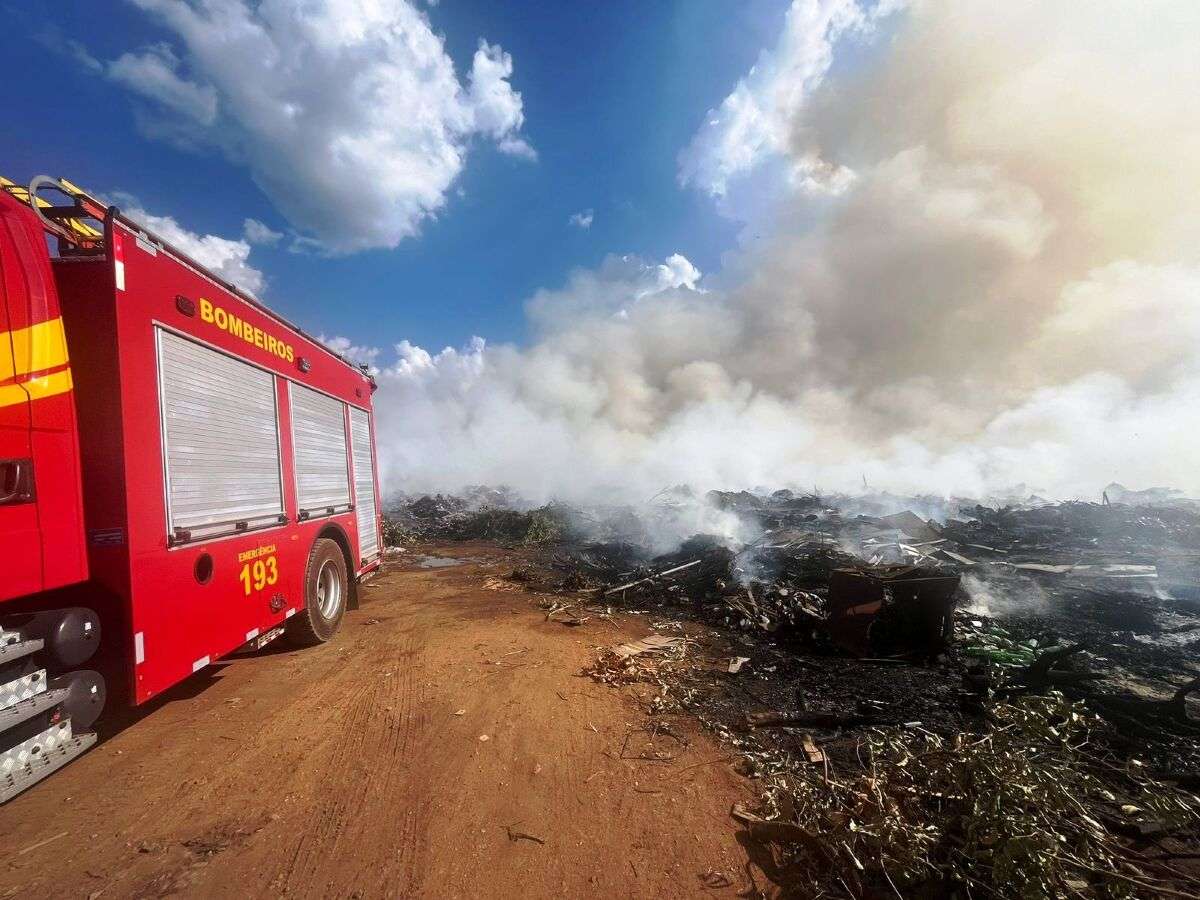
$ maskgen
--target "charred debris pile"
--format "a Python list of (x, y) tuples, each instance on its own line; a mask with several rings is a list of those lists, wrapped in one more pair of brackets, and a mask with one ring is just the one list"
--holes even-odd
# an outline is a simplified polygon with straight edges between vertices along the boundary
[[(532, 551), (517, 577), (559, 594), (565, 607), (653, 610), (660, 618), (720, 628), (740, 641), (799, 655), (888, 666), (893, 674), (901, 662), (966, 671), (977, 688), (1039, 692), (1051, 689), (1104, 706), (1103, 691), (1169, 701), (1200, 672), (1193, 659), (1200, 648), (1200, 504), (1161, 491), (1136, 493), (1111, 485), (1102, 503), (1029, 501), (1001, 508), (932, 498), (818, 496), (783, 490), (772, 493), (666, 490), (642, 507), (579, 508), (557, 503), (529, 509), (507, 488), (471, 487), (461, 494), (395, 498), (387, 507), (389, 545), (421, 541), (490, 539)], [(1167, 739), (1175, 732), (1152, 722), (1142, 729), (1142, 737)], [(724, 530), (669, 541), (695, 523)], [(1127, 726), (1116, 704), (1107, 711)]]
[[(491, 538), (522, 547), (525, 563), (510, 575), (544, 592), (545, 618), (587, 632), (587, 622), (622, 612), (645, 612), (654, 634), (630, 645), (599, 648), (588, 676), (633, 691), (649, 715), (621, 752), (648, 764), (669, 759), (681, 738), (672, 717), (695, 717), (723, 737), (738, 768), (761, 787), (758, 805), (734, 808), (755, 862), (753, 875), (797, 896), (1199, 896), (1200, 799), (1200, 678), (1200, 505), (1165, 492), (1130, 493), (1113, 484), (1100, 503), (1028, 501), (1000, 507), (932, 498), (836, 497), (780, 491), (774, 493), (665, 491), (642, 508), (577, 509), (559, 504), (523, 511), (509, 493), (477, 490), (474, 497), (408, 498), (394, 510), (409, 536)], [(703, 529), (665, 553), (654, 551), (663, 535), (694, 522)]]
[(424, 541), (473, 540), (492, 540), (521, 543), (541, 543), (556, 540), (567, 535), (564, 527), (569, 518), (567, 508), (552, 504), (538, 509), (528, 509), (510, 489), (472, 486), (456, 495), (444, 494), (411, 496), (395, 495), (385, 505), (384, 534), (386, 546), (393, 547)]

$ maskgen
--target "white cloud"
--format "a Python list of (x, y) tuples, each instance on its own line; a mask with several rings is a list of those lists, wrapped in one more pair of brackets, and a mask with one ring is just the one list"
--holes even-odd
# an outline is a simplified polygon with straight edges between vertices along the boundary
[(329, 337), (322, 334), (318, 336), (318, 341), (341, 355), (354, 364), (367, 367), (370, 372), (375, 373), (379, 370), (374, 363), (381, 352), (380, 348), (371, 346), (354, 344), (352, 340), (343, 336), (337, 336)]
[(497, 45), (491, 45), (481, 39), (474, 55), (469, 80), (468, 105), (472, 112), (474, 130), (498, 141), (501, 150), (516, 155), (536, 155), (532, 147), (515, 135), (525, 122), (521, 94), (513, 91), (509, 80), (513, 73), (512, 57)]
[(260, 221), (253, 218), (245, 218), (243, 225), (243, 235), (246, 241), (253, 245), (276, 246), (284, 236), (282, 232), (276, 231)]
[(578, 269), (570, 273), (566, 285), (561, 289), (537, 291), (526, 304), (526, 312), (532, 324), (539, 334), (568, 333), (582, 320), (595, 318), (626, 317), (644, 300), (649, 304), (662, 294), (680, 289), (697, 293), (701, 272), (681, 254), (672, 254), (663, 263), (653, 264), (633, 255), (609, 255), (597, 269)]
[(594, 211), (590, 208), (586, 210), (572, 214), (568, 220), (568, 224), (579, 228), (585, 230), (590, 228), (594, 220)]
[(160, 216), (148, 213), (132, 195), (117, 193), (112, 197), (130, 219), (151, 231), (221, 277), (253, 295), (261, 293), (266, 283), (264, 274), (249, 263), (251, 245), (246, 239), (231, 239), (209, 234), (198, 234), (181, 225), (172, 216)]
[(497, 141), (497, 149), (504, 154), (535, 163), (538, 158), (537, 151), (525, 139), (509, 135)]
[(143, 123), (145, 132), (180, 142), (219, 147), (233, 162), (247, 167), (255, 181), (300, 233), (332, 253), (395, 246), (441, 210), (476, 137), (493, 141), (502, 152), (529, 160), (537, 154), (520, 132), (525, 119), (522, 98), (511, 86), (512, 58), (499, 47), (481, 40), (464, 83), (458, 79), (442, 38), (433, 31), (426, 14), (408, 0), (315, 0), (302, 4), (284, 0), (222, 0), (200, 4), (177, 0), (132, 0), (174, 34), (175, 47), (156, 46), (123, 56), (109, 65), (110, 76), (160, 108), (159, 121)]
[[(718, 108), (710, 110), (703, 125), (679, 158), (679, 180), (682, 185), (693, 185), (716, 196), (726, 195), (731, 181), (787, 150), (793, 120), (813, 90), (821, 83), (832, 64), (837, 43), (844, 37), (865, 35), (873, 31), (879, 20), (899, 7), (904, 0), (880, 0), (872, 5), (864, 0), (792, 0), (777, 47), (762, 52), (753, 68), (738, 83)], [(811, 190), (841, 192), (853, 177), (849, 169), (825, 165), (815, 151), (793, 159), (792, 181)]]
[(216, 120), (218, 108), (217, 92), (210, 86), (196, 84), (178, 75), (179, 61), (169, 45), (157, 44), (137, 53), (126, 53), (107, 65), (106, 72), (109, 78), (148, 99), (156, 102), (166, 109), (200, 126), (212, 126)]
[(69, 39), (66, 43), (67, 48), (71, 56), (78, 62), (86, 68), (94, 72), (102, 72), (105, 66), (87, 50), (85, 45), (78, 41)]

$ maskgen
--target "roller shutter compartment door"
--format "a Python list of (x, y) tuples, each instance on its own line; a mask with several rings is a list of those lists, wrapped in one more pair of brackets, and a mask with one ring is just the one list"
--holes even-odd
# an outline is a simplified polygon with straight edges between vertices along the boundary
[(370, 413), (351, 407), (350, 412), (357, 526), (359, 538), (359, 561), (367, 561), (379, 553), (378, 521), (371, 434)]
[(301, 513), (311, 516), (346, 510), (350, 507), (350, 495), (344, 403), (307, 388), (290, 383), (290, 402), (298, 502)]
[(163, 447), (169, 532), (176, 541), (204, 538), (277, 523), (283, 516), (278, 419), (274, 375), (160, 328), (157, 333)]

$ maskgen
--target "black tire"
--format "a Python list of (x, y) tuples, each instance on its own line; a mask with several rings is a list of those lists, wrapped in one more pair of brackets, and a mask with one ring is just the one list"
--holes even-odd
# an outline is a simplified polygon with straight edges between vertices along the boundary
[[(305, 576), (305, 606), (287, 622), (285, 636), (291, 645), (303, 647), (314, 646), (331, 640), (337, 632), (344, 614), (349, 593), (349, 578), (345, 559), (338, 544), (330, 539), (322, 538), (315, 541), (309, 556)], [(336, 597), (332, 594), (336, 584)]]

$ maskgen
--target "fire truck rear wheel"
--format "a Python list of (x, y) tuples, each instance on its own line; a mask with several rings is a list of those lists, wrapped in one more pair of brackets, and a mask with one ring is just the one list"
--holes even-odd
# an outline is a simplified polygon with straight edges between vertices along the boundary
[(322, 538), (315, 541), (309, 556), (305, 578), (305, 606), (287, 623), (286, 636), (291, 643), (300, 646), (312, 646), (329, 641), (335, 635), (345, 611), (349, 588), (348, 572), (345, 559), (338, 544), (330, 539)]

